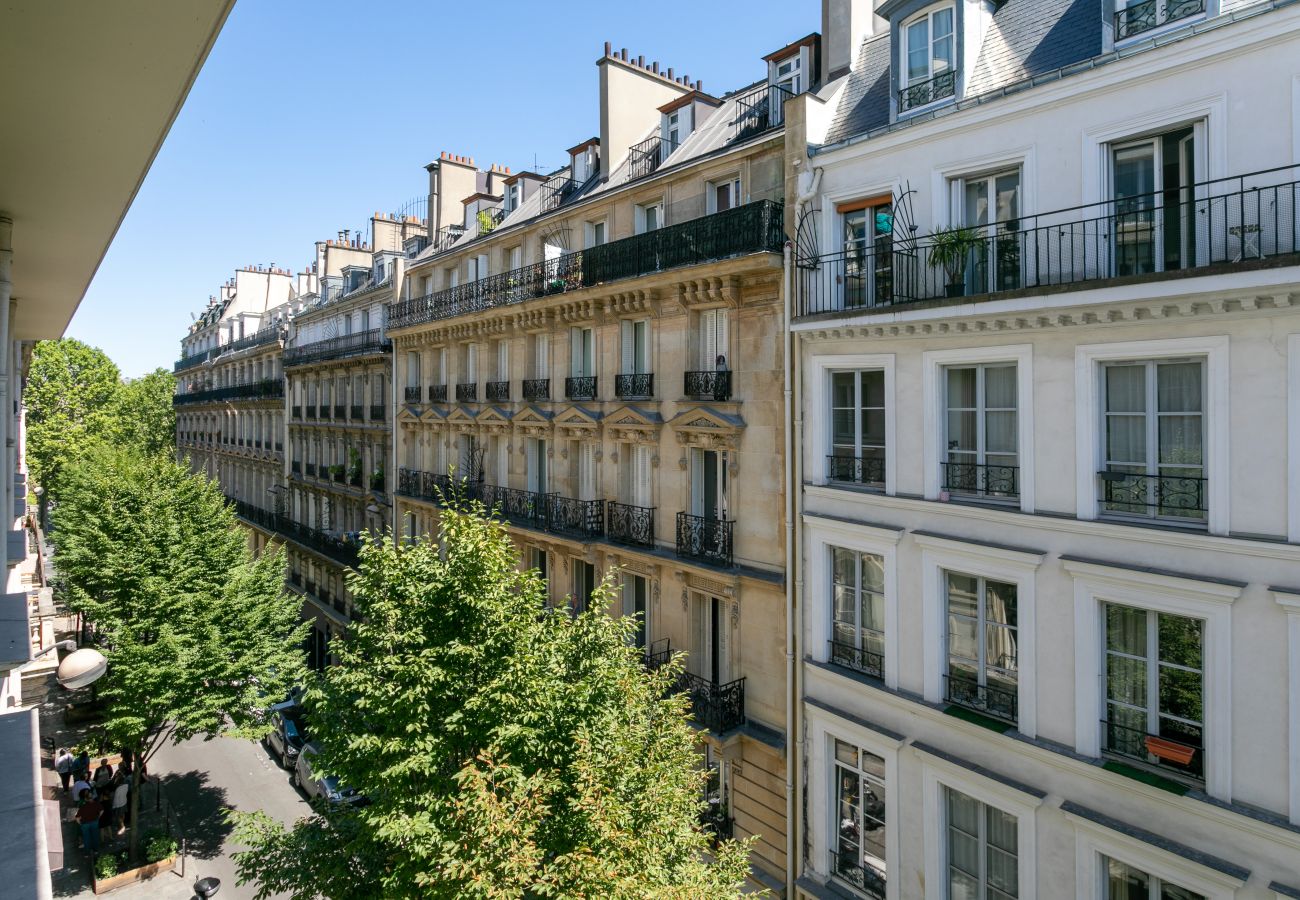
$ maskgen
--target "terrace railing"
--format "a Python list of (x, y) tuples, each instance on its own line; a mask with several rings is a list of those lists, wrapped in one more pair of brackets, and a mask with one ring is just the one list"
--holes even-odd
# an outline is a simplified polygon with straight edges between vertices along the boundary
[(284, 381), (280, 379), (266, 379), (255, 381), (206, 390), (174, 395), (173, 405), (185, 405), (206, 402), (243, 399), (247, 400), (280, 399), (284, 397)]
[(384, 353), (391, 351), (391, 343), (378, 328), (370, 330), (323, 340), (285, 350), (283, 363), (286, 368), (318, 362), (357, 356)]
[(632, 146), (629, 150), (629, 180), (635, 180), (652, 175), (681, 144), (656, 135)]

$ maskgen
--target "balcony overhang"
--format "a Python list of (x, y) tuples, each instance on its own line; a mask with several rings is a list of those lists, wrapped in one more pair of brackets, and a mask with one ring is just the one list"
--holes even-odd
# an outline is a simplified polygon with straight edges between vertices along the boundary
[(192, 0), (183, 4), (161, 0), (130, 0), (118, 3), (26, 3), (7, 6), (0, 34), (0, 82), (10, 86), (0, 97), (0, 213), (13, 219), (15, 338), (27, 340), (59, 337), (70, 321), (180, 109), (233, 4), (233, 0)]

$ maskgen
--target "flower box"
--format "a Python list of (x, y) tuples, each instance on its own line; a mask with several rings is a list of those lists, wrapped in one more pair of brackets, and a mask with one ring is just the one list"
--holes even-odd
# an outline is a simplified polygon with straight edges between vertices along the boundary
[(147, 880), (162, 872), (168, 872), (173, 870), (177, 856), (173, 855), (165, 859), (152, 863), (148, 863), (137, 868), (126, 870), (107, 878), (101, 879), (92, 874), (93, 890), (96, 895), (105, 893), (130, 884)]
[(1163, 761), (1184, 765), (1190, 765), (1197, 748), (1161, 737), (1148, 735), (1145, 739), (1145, 746), (1148, 752)]

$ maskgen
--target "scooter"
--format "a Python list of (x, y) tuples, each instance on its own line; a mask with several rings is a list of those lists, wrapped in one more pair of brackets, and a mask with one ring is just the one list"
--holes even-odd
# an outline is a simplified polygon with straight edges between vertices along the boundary
[(218, 893), (220, 886), (220, 879), (210, 876), (196, 880), (193, 886), (194, 894), (193, 900), (206, 900)]

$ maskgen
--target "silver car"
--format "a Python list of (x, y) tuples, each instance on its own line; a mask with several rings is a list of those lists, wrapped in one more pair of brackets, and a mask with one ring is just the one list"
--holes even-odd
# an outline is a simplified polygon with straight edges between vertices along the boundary
[(309, 800), (321, 799), (331, 804), (365, 805), (369, 800), (351, 787), (341, 787), (337, 778), (333, 776), (319, 777), (314, 772), (312, 759), (319, 751), (319, 746), (314, 742), (310, 742), (303, 746), (298, 756), (294, 771), (294, 782)]

